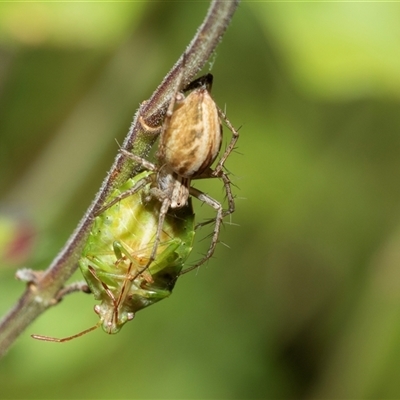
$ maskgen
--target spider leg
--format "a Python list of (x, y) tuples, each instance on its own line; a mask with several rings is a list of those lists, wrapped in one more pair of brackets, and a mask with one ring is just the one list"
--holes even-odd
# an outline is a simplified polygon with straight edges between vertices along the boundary
[(123, 155), (135, 161), (146, 169), (151, 171), (155, 171), (157, 170), (157, 166), (149, 161), (126, 150), (121, 148), (120, 151)]
[(159, 243), (166, 215), (169, 209), (171, 202), (169, 198), (165, 198), (162, 202), (161, 209), (160, 207), (159, 217), (156, 235), (152, 250), (148, 264), (148, 266), (155, 260)]
[(239, 138), (239, 132), (233, 126), (226, 116), (226, 115), (222, 110), (217, 107), (219, 116), (225, 123), (228, 128), (232, 133), (232, 137), (230, 142), (215, 168), (213, 174), (215, 176), (219, 176), (223, 168), (224, 164), (231, 153), (234, 149), (237, 141)]
[(137, 272), (134, 276), (132, 280), (134, 280), (148, 269), (153, 261), (156, 259), (157, 251), (160, 241), (160, 239), (166, 215), (169, 209), (171, 202), (169, 198), (166, 198), (162, 201), (161, 205), (156, 235), (151, 253), (148, 261), (146, 265)]
[(221, 171), (219, 176), (222, 180), (224, 184), (225, 191), (227, 200), (228, 200), (228, 209), (223, 211), (223, 217), (224, 217), (231, 214), (235, 211), (235, 204), (234, 197), (232, 193), (231, 184), (231, 182), (228, 176), (225, 172)]
[(136, 193), (142, 189), (145, 186), (153, 179), (151, 175), (148, 176), (138, 181), (131, 189), (127, 190), (116, 197), (110, 202), (106, 204), (102, 207), (96, 212), (95, 217), (99, 216), (101, 214), (109, 208), (111, 207), (122, 200)]
[(211, 258), (215, 250), (218, 240), (220, 230), (223, 219), (225, 215), (223, 208), (221, 203), (204, 193), (190, 186), (190, 194), (194, 197), (210, 206), (215, 209), (216, 213), (214, 230), (212, 234), (211, 242), (208, 250), (205, 256), (198, 262), (194, 265), (182, 271), (179, 275), (182, 275), (195, 269)]

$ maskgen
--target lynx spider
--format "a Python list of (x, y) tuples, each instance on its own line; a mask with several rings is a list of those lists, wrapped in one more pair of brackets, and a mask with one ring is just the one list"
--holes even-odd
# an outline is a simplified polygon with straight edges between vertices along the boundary
[[(234, 149), (239, 136), (237, 131), (232, 125), (223, 111), (219, 109), (210, 95), (213, 77), (210, 73), (195, 80), (184, 88), (184, 92), (191, 90), (190, 94), (186, 97), (177, 88), (172, 97), (161, 130), (156, 157), (158, 162), (154, 164), (123, 149), (120, 150), (124, 155), (142, 165), (146, 169), (155, 172), (151, 177), (152, 187), (148, 195), (157, 199), (161, 202), (157, 232), (150, 258), (147, 264), (138, 274), (144, 272), (155, 259), (167, 210), (183, 207), (187, 202), (190, 195), (214, 208), (217, 214), (215, 219), (197, 224), (196, 228), (215, 221), (210, 247), (204, 257), (194, 265), (182, 271), (180, 275), (188, 272), (198, 267), (212, 257), (217, 244), (222, 221), (228, 215), (234, 212), (235, 208), (234, 198), (231, 189), (231, 183), (227, 173), (223, 171), (224, 164), (230, 154)], [(222, 204), (210, 196), (191, 186), (192, 179), (220, 178), (223, 182), (228, 203), (228, 209), (223, 209)], [(219, 153), (222, 141), (222, 131), (221, 118), (232, 133), (230, 142), (216, 166), (214, 170), (210, 168)], [(130, 190), (124, 193), (105, 206), (107, 208), (126, 197), (132, 195), (146, 185), (150, 181), (146, 180)], [(143, 129), (154, 132), (154, 128), (148, 127), (141, 118)]]

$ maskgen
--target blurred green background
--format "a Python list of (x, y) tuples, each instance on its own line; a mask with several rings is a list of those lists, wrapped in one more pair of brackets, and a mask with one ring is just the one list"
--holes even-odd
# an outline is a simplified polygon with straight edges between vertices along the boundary
[[(395, 3), (274, 3), (242, 2), (213, 60), (214, 98), (235, 126), (242, 126), (238, 150), (226, 163), (236, 187), (237, 211), (223, 230), (220, 239), (230, 247), (219, 245), (214, 258), (197, 272), (182, 276), (170, 298), (142, 312), (116, 336), (109, 336), (100, 330), (62, 345), (31, 340), (30, 333), (66, 337), (96, 323), (93, 296), (74, 294), (30, 325), (0, 364), (0, 397), (6, 399), (144, 398), (187, 399), (244, 398), (400, 398), (400, 106), (400, 5)], [(0, 314), (4, 314), (24, 291), (24, 285), (13, 278), (20, 267), (45, 268), (65, 242), (90, 203), (114, 157), (140, 102), (147, 99), (189, 42), (205, 15), (208, 2), (54, 3), (0, 3)], [(200, 182), (195, 186), (223, 200), (220, 182)], [(207, 229), (201, 230), (191, 261), (198, 259), (207, 246)], [(210, 214), (206, 208), (194, 202), (199, 221)], [(78, 272), (72, 280), (81, 280)]]

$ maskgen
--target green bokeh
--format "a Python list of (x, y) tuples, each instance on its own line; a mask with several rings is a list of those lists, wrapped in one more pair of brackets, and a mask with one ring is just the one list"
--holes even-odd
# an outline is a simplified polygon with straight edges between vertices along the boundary
[[(400, 148), (400, 5), (393, 3), (345, 3), (307, 2), (282, 3), (242, 2), (217, 52), (212, 69), (214, 76), (213, 96), (235, 126), (242, 126), (237, 152), (226, 162), (235, 186), (237, 210), (223, 230), (220, 238), (228, 247), (219, 245), (213, 259), (198, 272), (182, 277), (170, 298), (142, 312), (116, 336), (109, 336), (99, 330), (66, 344), (34, 342), (29, 333), (66, 337), (96, 323), (93, 297), (82, 294), (71, 295), (36, 321), (0, 362), (0, 397), (20, 399), (213, 398), (400, 398)], [(24, 257), (0, 252), (0, 313), (5, 313), (22, 293), (23, 284), (14, 280), (15, 271), (22, 266), (44, 268), (57, 253), (85, 211), (105, 175), (121, 143), (139, 103), (147, 98), (187, 45), (205, 15), (207, 3), (196, 2), (134, 3), (9, 3), (0, 5), (0, 172), (1, 210), (0, 245), (23, 231), (29, 232)], [(223, 200), (223, 191), (219, 182), (198, 181), (196, 187)], [(199, 259), (207, 246), (207, 228), (200, 231), (191, 260)], [(194, 201), (198, 221), (213, 213)]]

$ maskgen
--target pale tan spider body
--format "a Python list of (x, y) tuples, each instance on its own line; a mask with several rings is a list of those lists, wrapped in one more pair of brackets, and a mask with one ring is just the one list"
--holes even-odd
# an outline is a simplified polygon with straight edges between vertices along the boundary
[(181, 92), (177, 96), (174, 109), (167, 128), (162, 134), (160, 141), (159, 150), (157, 154), (160, 166), (165, 165), (180, 177), (191, 179), (199, 176), (210, 168), (220, 151), (222, 139), (222, 129), (218, 113), (218, 110), (205, 85), (193, 91), (185, 98)]
[[(198, 224), (197, 228), (211, 222), (215, 223), (210, 246), (205, 256), (198, 263), (182, 272), (187, 272), (201, 265), (213, 255), (218, 239), (220, 228), (224, 217), (234, 212), (235, 206), (228, 175), (223, 170), (224, 163), (233, 150), (238, 139), (238, 133), (223, 113), (216, 105), (209, 92), (213, 77), (209, 74), (194, 81), (186, 87), (185, 91), (191, 90), (190, 94), (185, 98), (184, 94), (176, 91), (168, 108), (161, 131), (156, 164), (130, 153), (125, 150), (121, 150), (123, 154), (139, 163), (146, 169), (155, 172), (146, 181), (117, 198), (106, 207), (136, 192), (148, 182), (152, 182), (148, 195), (160, 201), (159, 222), (152, 253), (148, 263), (142, 272), (148, 268), (155, 258), (165, 218), (169, 209), (179, 209), (187, 204), (189, 197), (194, 197), (213, 208), (216, 212), (216, 218)], [(191, 181), (205, 178), (217, 178), (223, 181), (229, 208), (224, 210), (221, 203), (210, 196), (191, 186)], [(220, 152), (222, 138), (221, 117), (232, 133), (232, 139), (214, 169), (210, 168)], [(142, 124), (145, 131), (147, 127), (143, 120)]]

